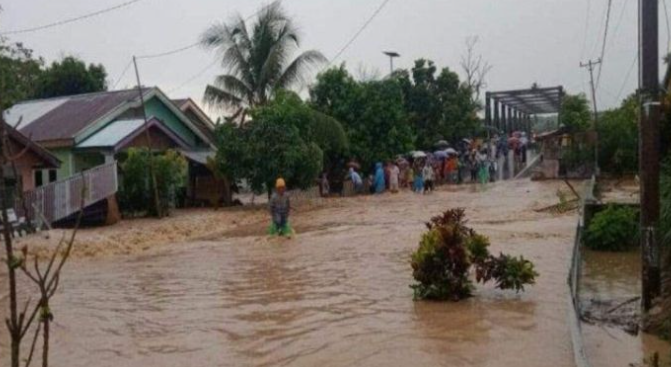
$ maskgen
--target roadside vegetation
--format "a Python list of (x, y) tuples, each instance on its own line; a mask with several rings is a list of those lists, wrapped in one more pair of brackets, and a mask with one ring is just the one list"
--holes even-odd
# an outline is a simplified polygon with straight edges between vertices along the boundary
[(627, 251), (633, 249), (638, 245), (639, 231), (639, 210), (629, 206), (610, 204), (604, 209), (595, 214), (585, 231), (583, 238), (583, 242), (587, 248), (599, 251)]
[(153, 192), (151, 188), (151, 179), (147, 169), (150, 164), (154, 165), (157, 187), (159, 195), (159, 204), (164, 215), (169, 215), (170, 209), (174, 207), (177, 201), (180, 188), (184, 187), (186, 183), (187, 162), (183, 156), (172, 149), (158, 155), (149, 153), (146, 149), (130, 148), (120, 165), (121, 180), (118, 194), (120, 207), (124, 215), (133, 217), (143, 215), (156, 216)]
[(517, 292), (523, 291), (525, 286), (534, 284), (537, 276), (533, 263), (523, 257), (514, 257), (503, 254), (494, 257), (489, 250), (490, 243), (488, 238), (478, 234), (467, 226), (463, 209), (451, 209), (431, 219), (426, 225), (428, 229), (422, 237), (418, 248), (412, 255), (413, 276), (417, 283), (411, 285), (416, 299), (457, 301), (470, 297), (475, 287), (469, 277), (471, 268), (475, 268), (475, 279), (477, 283), (495, 282), (496, 287), (503, 290), (511, 289)]

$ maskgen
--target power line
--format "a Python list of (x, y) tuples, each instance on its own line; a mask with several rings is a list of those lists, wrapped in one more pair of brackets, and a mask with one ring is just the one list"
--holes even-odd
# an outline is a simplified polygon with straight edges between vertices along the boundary
[(117, 86), (123, 78), (129, 69), (132, 64), (132, 58), (127, 64), (121, 73), (115, 81), (114, 79), (114, 84), (112, 88), (112, 90), (115, 90)]
[(603, 62), (605, 54), (607, 44), (608, 36), (608, 32), (609, 28), (611, 11), (612, 7), (612, 0), (608, 0), (606, 15), (606, 19), (605, 23), (603, 41), (602, 43), (601, 56), (598, 58), (602, 61), (599, 65), (599, 69), (596, 84), (596, 88), (598, 89), (600, 82), (603, 66)]
[[(158, 53), (153, 54), (141, 55), (136, 56), (137, 59), (152, 59), (167, 56), (173, 55), (196, 47), (200, 45), (200, 41), (194, 43), (174, 49)], [(258, 15), (273, 4), (269, 4), (264, 6), (259, 10), (245, 18), (244, 21), (246, 22)], [(282, 4), (282, 0), (278, 0), (278, 4)]]
[(591, 8), (591, 0), (587, 0), (587, 5), (585, 21), (585, 26), (583, 42), (580, 59), (583, 59), (585, 51), (587, 44), (587, 37), (589, 29), (590, 12)]
[(628, 82), (630, 76), (638, 59), (638, 54), (636, 54), (628, 71), (625, 77), (622, 85), (617, 95), (616, 101), (619, 101), (622, 94)]
[(215, 60), (209, 64), (205, 67), (198, 71), (198, 72), (182, 83), (168, 91), (167, 90), (168, 95), (182, 88), (188, 84), (192, 82), (203, 75), (206, 72), (210, 69), (217, 64), (218, 60)]
[(618, 18), (618, 21), (614, 29), (613, 36), (614, 39), (619, 33), (619, 29), (622, 23), (627, 5), (629, 3), (628, 0), (623, 0), (623, 3), (620, 14)]
[(327, 68), (331, 66), (335, 60), (337, 60), (355, 41), (372, 22), (376, 17), (384, 8), (391, 0), (384, 0), (381, 4), (363, 25), (347, 43), (340, 50), (337, 54), (333, 57), (325, 68)]
[[(168, 91), (169, 94), (173, 92), (182, 88), (200, 77), (206, 72), (218, 63), (219, 60), (215, 60), (206, 66), (190, 77), (185, 81), (181, 83), (176, 87)], [(150, 55), (148, 56), (157, 57), (171, 55), (199, 45), (199, 41), (198, 43), (178, 49), (162, 53), (163, 54)], [(261, 9), (244, 19), (245, 22), (249, 21), (252, 18), (259, 15), (263, 11), (273, 4), (261, 7)], [(278, 4), (282, 4), (282, 0), (278, 0)], [(143, 58), (147, 58), (146, 56)]]
[(0, 35), (4, 36), (8, 35), (19, 34), (34, 32), (51, 28), (75, 22), (86, 19), (109, 12), (117, 10), (131, 5), (143, 0), (131, 0), (126, 2), (107, 8), (97, 11), (72, 18), (67, 19), (56, 22), (33, 27), (29, 28), (13, 30), (2, 32), (0, 32)]
[(200, 42), (196, 42), (189, 45), (185, 46), (175, 49), (159, 53), (138, 56), (135, 58), (140, 59), (151, 59), (158, 58), (175, 54), (188, 50), (197, 46), (201, 43)]

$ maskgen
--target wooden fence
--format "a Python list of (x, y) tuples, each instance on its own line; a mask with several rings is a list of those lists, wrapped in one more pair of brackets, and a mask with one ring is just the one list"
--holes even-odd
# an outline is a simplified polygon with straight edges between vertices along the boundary
[(50, 224), (54, 222), (68, 217), (86, 207), (102, 200), (116, 193), (118, 189), (117, 162), (111, 162), (82, 172), (63, 180), (57, 181), (24, 193), (25, 205), (17, 197), (15, 208), (16, 212), (34, 221), (46, 221)]

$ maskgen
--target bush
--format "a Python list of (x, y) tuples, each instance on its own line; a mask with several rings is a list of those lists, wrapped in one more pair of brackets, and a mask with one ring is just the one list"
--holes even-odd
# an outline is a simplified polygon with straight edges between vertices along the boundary
[(468, 276), (471, 267), (475, 266), (477, 282), (482, 283), (495, 280), (497, 289), (513, 289), (519, 292), (528, 284), (534, 284), (537, 274), (532, 263), (522, 257), (517, 258), (502, 254), (497, 257), (492, 256), (488, 249), (490, 244), (488, 238), (477, 233), (465, 225), (464, 209), (451, 209), (434, 218), (426, 224), (429, 231), (423, 234), (418, 249), (412, 256), (413, 277), (418, 283), (411, 285), (414, 291), (415, 299), (444, 300), (461, 300), (472, 295), (473, 285)]
[(185, 185), (187, 172), (187, 164), (185, 159), (177, 152), (170, 150), (160, 155), (152, 155), (145, 149), (138, 149), (132, 148), (128, 150), (127, 155), (121, 166), (122, 177), (119, 192), (120, 209), (127, 215), (150, 214), (155, 214), (155, 206), (152, 186), (148, 168), (150, 164), (150, 159), (153, 159), (160, 204), (163, 213), (167, 214), (170, 208), (175, 202), (177, 190)]
[(638, 220), (638, 210), (627, 206), (619, 206), (611, 204), (594, 216), (583, 236), (583, 242), (588, 248), (599, 251), (625, 251), (631, 249), (637, 242), (639, 229)]

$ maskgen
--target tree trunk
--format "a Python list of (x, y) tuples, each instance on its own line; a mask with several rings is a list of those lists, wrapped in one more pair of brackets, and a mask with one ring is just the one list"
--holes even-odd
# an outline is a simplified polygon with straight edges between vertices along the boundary
[[(50, 325), (50, 315), (45, 315), (43, 322), (43, 338), (42, 367), (48, 367), (49, 347)], [(47, 306), (48, 311), (48, 303)]]

